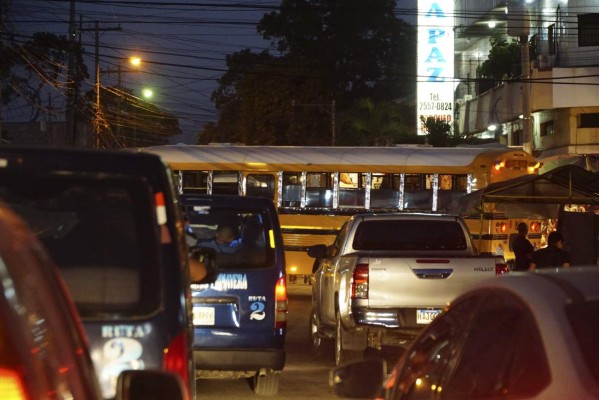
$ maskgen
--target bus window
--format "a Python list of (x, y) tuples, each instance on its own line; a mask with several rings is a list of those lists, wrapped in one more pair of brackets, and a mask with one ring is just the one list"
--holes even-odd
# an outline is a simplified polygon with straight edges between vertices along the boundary
[(301, 173), (297, 172), (283, 172), (282, 196), (281, 203), (281, 207), (300, 207), (301, 201), (302, 184), (301, 179)]
[(213, 171), (212, 194), (217, 194), (238, 195), (239, 193), (238, 175), (237, 171)]
[(349, 173), (341, 172), (339, 175), (339, 207), (364, 207), (365, 201), (365, 189), (364, 191), (366, 175), (357, 173)]
[(404, 193), (404, 209), (419, 210), (432, 210), (432, 199), (433, 195), (432, 186), (432, 174), (405, 174)]
[(246, 196), (252, 196), (263, 197), (272, 200), (274, 199), (274, 183), (275, 179), (273, 175), (267, 174), (250, 174), (247, 176), (246, 187)]
[(331, 174), (324, 172), (320, 173), (307, 173), (306, 178), (306, 207), (323, 207), (332, 208), (332, 179)]
[(370, 207), (371, 209), (384, 208), (397, 208), (399, 204), (399, 196), (400, 174), (392, 174), (372, 173), (371, 190), (371, 202)]
[(208, 171), (181, 171), (180, 173), (182, 177), (182, 188), (183, 192), (188, 193), (207, 193)]
[(452, 203), (455, 202), (467, 192), (467, 175), (461, 175), (439, 174), (438, 200), (437, 207), (437, 211), (447, 211)]

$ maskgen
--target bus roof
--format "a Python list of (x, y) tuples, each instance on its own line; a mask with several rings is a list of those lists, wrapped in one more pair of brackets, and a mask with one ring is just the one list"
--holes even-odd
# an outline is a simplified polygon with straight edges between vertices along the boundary
[(423, 146), (370, 147), (270, 146), (220, 145), (185, 145), (180, 144), (139, 148), (138, 151), (157, 154), (175, 170), (192, 170), (205, 169), (273, 171), (281, 170), (292, 171), (326, 171), (330, 169), (348, 171), (390, 172), (400, 166), (405, 167), (407, 173), (409, 168), (423, 172), (430, 171), (439, 172), (439, 168), (448, 167), (474, 167), (473, 163), (480, 162), (480, 166), (488, 168), (490, 163), (509, 156), (521, 157), (525, 160), (533, 160), (529, 154), (519, 149), (503, 148), (465, 147), (443, 148)]

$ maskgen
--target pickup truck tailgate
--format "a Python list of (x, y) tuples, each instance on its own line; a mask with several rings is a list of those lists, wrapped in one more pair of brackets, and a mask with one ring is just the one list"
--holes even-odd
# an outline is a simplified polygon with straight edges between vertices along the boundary
[(401, 258), (370, 257), (367, 261), (369, 266), (368, 291), (368, 307), (374, 308), (385, 307), (443, 307), (463, 292), (471, 285), (484, 279), (495, 276), (495, 259), (491, 257), (472, 257), (446, 258), (442, 257), (428, 258)]

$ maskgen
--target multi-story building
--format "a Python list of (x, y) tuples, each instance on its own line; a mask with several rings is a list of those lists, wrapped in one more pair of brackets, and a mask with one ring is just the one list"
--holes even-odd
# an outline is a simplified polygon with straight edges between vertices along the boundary
[[(586, 163), (587, 168), (598, 170), (592, 165), (595, 158), (599, 158), (599, 0), (538, 0), (511, 2), (500, 0), (456, 0), (455, 8), (455, 74), (457, 78), (455, 118), (459, 132), (485, 137), (494, 136), (501, 143), (511, 146), (522, 146), (543, 161), (546, 170), (566, 162)], [(522, 39), (523, 54), (530, 54), (529, 61), (513, 66), (520, 71), (519, 78), (492, 87), (477, 79), (477, 68), (487, 59), (491, 48), (489, 38), (496, 30), (506, 35), (509, 41)]]

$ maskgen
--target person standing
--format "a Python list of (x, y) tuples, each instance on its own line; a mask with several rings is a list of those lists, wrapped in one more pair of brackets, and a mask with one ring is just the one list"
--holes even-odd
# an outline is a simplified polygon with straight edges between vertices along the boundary
[(534, 248), (530, 241), (527, 239), (528, 227), (525, 222), (520, 222), (517, 226), (518, 234), (514, 240), (512, 244), (512, 248), (514, 252), (515, 256), (515, 263), (513, 269), (515, 271), (521, 271), (528, 270), (534, 253)]
[(546, 268), (566, 267), (566, 268), (570, 266), (570, 256), (567, 251), (563, 250), (564, 242), (563, 236), (558, 231), (552, 231), (548, 237), (548, 246), (538, 250), (533, 254), (532, 261), (529, 268), (531, 270)]

